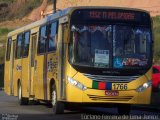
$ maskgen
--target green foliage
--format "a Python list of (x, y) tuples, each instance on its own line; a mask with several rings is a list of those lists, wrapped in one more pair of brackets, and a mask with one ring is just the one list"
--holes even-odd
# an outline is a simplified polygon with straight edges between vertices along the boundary
[[(3, 44), (5, 44), (7, 38), (7, 34), (11, 31), (12, 31), (12, 29), (4, 28), (0, 28), (0, 45)], [(0, 52), (1, 52), (1, 51), (0, 50)]]
[(0, 36), (6, 34), (8, 34), (11, 30), (7, 28), (0, 28)]
[(160, 16), (156, 16), (158, 17), (153, 17), (153, 27), (154, 41), (154, 61), (157, 62), (160, 58)]

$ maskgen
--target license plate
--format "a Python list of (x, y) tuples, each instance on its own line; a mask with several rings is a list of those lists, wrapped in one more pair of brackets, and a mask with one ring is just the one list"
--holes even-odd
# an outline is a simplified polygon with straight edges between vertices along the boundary
[(128, 84), (126, 83), (112, 83), (112, 90), (128, 90)]
[(119, 96), (119, 91), (105, 91), (105, 95), (108, 96)]

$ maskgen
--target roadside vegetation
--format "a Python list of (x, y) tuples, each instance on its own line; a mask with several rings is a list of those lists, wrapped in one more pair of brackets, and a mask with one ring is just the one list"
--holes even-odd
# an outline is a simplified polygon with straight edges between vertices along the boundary
[(155, 63), (159, 63), (160, 65), (160, 16), (155, 16), (157, 17), (153, 17), (153, 27), (154, 41), (154, 61)]

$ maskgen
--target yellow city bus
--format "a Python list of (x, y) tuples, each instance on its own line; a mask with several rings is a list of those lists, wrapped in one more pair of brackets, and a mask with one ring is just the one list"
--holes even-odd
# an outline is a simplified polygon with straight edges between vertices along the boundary
[(102, 105), (106, 107), (112, 105), (117, 106), (119, 114), (129, 114), (131, 104), (149, 104), (151, 95), (152, 55), (152, 46), (153, 42), (152, 33), (152, 24), (150, 16), (148, 12), (142, 10), (125, 8), (111, 7), (79, 7), (73, 7), (62, 10), (48, 16), (43, 19), (25, 26), (17, 29), (9, 33), (6, 50), (5, 67), (5, 85), (4, 83), (5, 92), (9, 95), (18, 96), (19, 105), (28, 104), (29, 100), (42, 100), (52, 103), (54, 114), (63, 113), (64, 111), (64, 106), (68, 103), (73, 103), (85, 105), (93, 105), (91, 106)]

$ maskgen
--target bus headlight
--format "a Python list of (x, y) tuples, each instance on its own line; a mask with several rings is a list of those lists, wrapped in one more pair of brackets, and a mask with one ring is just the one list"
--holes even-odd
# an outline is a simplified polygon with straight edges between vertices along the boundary
[(152, 81), (150, 79), (149, 81), (145, 83), (136, 89), (137, 92), (141, 92), (145, 90), (151, 86), (152, 86)]
[(81, 83), (73, 79), (74, 78), (67, 77), (68, 82), (72, 85), (84, 91), (88, 88)]

